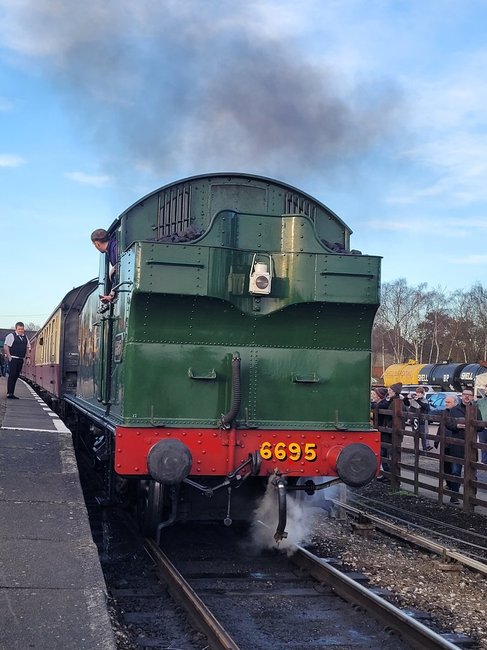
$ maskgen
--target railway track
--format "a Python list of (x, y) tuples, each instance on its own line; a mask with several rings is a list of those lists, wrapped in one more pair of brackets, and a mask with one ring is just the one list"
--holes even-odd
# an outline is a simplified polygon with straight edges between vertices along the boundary
[[(487, 564), (476, 556), (462, 552), (435, 541), (430, 537), (426, 537), (410, 530), (407, 526), (415, 526), (412, 522), (405, 521), (402, 517), (398, 518), (400, 525), (393, 523), (388, 519), (372, 514), (369, 510), (364, 510), (336, 500), (332, 500), (335, 505), (347, 513), (363, 526), (371, 525), (377, 530), (393, 536), (405, 542), (413, 544), (417, 547), (440, 556), (443, 560), (456, 562), (467, 568), (478, 572), (487, 577)], [(487, 551), (481, 544), (456, 539), (454, 540), (465, 546)], [(432, 537), (437, 537), (443, 533), (437, 531), (430, 528), (429, 532)], [(478, 540), (487, 541), (485, 536), (474, 533), (469, 533), (476, 536)], [(426, 531), (425, 526), (419, 525), (420, 530)], [(444, 534), (448, 539), (452, 539), (450, 535)]]
[(311, 650), (322, 648), (332, 642), (338, 647), (371, 648), (455, 648), (472, 646), (471, 640), (462, 635), (443, 634), (431, 628), (426, 613), (398, 609), (387, 600), (391, 595), (368, 585), (360, 573), (350, 574), (330, 558), (319, 558), (300, 546), (286, 549), (286, 553), (273, 549), (256, 552), (230, 529), (216, 526), (185, 526), (164, 531), (161, 550), (152, 540), (142, 540), (132, 520), (116, 508), (100, 508), (91, 494), (87, 495), (93, 530), (112, 601), (113, 617), (120, 650), (132, 650), (143, 648), (180, 648), (186, 650), (206, 650), (210, 648), (302, 650), (303, 642)]
[[(385, 522), (390, 522), (418, 535), (426, 536), (430, 540), (434, 540), (443, 547), (454, 548), (462, 554), (483, 564), (487, 564), (487, 535), (483, 532), (485, 528), (485, 517), (476, 514), (472, 517), (464, 518), (462, 513), (454, 517), (448, 516), (451, 511), (448, 506), (439, 509), (428, 501), (428, 511), (424, 513), (424, 506), (396, 504), (383, 497), (379, 498), (353, 493), (347, 501), (347, 505), (352, 505), (367, 515), (375, 516)], [(345, 503), (339, 498), (333, 501), (336, 505)]]
[(173, 596), (184, 608), (193, 624), (198, 628), (208, 641), (208, 646), (214, 650), (239, 650), (239, 647), (230, 635), (184, 578), (176, 569), (169, 559), (152, 539), (145, 539), (145, 546), (149, 553), (159, 574)]
[(417, 619), (418, 613), (401, 609), (395, 606), (369, 588), (363, 585), (356, 579), (345, 574), (330, 563), (310, 553), (303, 548), (298, 547), (292, 559), (296, 564), (306, 570), (317, 580), (321, 583), (325, 582), (332, 587), (334, 591), (354, 606), (358, 606), (383, 624), (385, 628), (395, 630), (406, 643), (410, 644), (413, 649), (445, 648), (458, 648), (460, 643), (463, 647), (471, 644), (469, 639), (447, 633), (438, 633)]
[(349, 504), (335, 498), (331, 507), (332, 518), (317, 525), (313, 535), (313, 550), (323, 556), (336, 556), (351, 570), (363, 572), (374, 585), (394, 593), (394, 603), (428, 612), (439, 628), (456, 632), (463, 636), (453, 641), (458, 645), (470, 645), (483, 650), (487, 648), (487, 627), (484, 623), (484, 605), (487, 592), (486, 563), (480, 556), (484, 552), (486, 539), (482, 533), (485, 524), (482, 518), (465, 518), (450, 507), (432, 509), (429, 503), (414, 498), (383, 495), (383, 500), (357, 498), (353, 495)]
[[(335, 568), (331, 562), (317, 558), (303, 548), (296, 547), (290, 558), (284, 553), (269, 551), (262, 555), (235, 559), (242, 547), (230, 549), (227, 538), (224, 553), (210, 553), (209, 548), (216, 542), (213, 537), (198, 547), (197, 556), (191, 555), (186, 545), (177, 543), (177, 567), (153, 540), (143, 540), (145, 555), (132, 544), (138, 536), (127, 539), (127, 530), (133, 535), (132, 523), (125, 516), (105, 511), (97, 541), (102, 550), (101, 559), (114, 608), (119, 614), (119, 648), (162, 648), (254, 650), (280, 647), (301, 650), (304, 637), (308, 648), (323, 648), (332, 638), (337, 647), (378, 648), (459, 648), (456, 644), (428, 629), (412, 616), (400, 611), (360, 582)], [(168, 552), (174, 555), (175, 549), (170, 541)], [(300, 570), (291, 569), (290, 562)]]
[(390, 595), (366, 584), (363, 574), (346, 572), (332, 559), (319, 558), (300, 546), (286, 549), (286, 553), (275, 549), (256, 551), (231, 529), (218, 526), (188, 526), (165, 530), (161, 549), (151, 540), (141, 538), (131, 518), (117, 508), (100, 508), (93, 496), (87, 495), (94, 538), (98, 546), (110, 597), (116, 635), (120, 650), (180, 648), (186, 650), (230, 649), (253, 650), (281, 649), (302, 650), (304, 638), (310, 650), (321, 648), (332, 641), (337, 647), (372, 648), (449, 648), (468, 647), (470, 640), (460, 635), (439, 634), (422, 622), (424, 613), (400, 610), (387, 600)]
[[(259, 599), (266, 603), (266, 619), (276, 621), (283, 619), (278, 614), (270, 615), (269, 601), (273, 598), (281, 609), (285, 607), (289, 617), (284, 629), (292, 624), (293, 615), (288, 601), (300, 599), (303, 606), (311, 610), (310, 599), (317, 603), (319, 613), (315, 621), (321, 627), (318, 638), (313, 639), (308, 629), (301, 627), (307, 639), (307, 648), (323, 647), (324, 637), (332, 637), (337, 640), (337, 627), (341, 626), (341, 642), (345, 647), (351, 640), (346, 638), (350, 631), (350, 604), (378, 621), (378, 628), (368, 634), (384, 634), (383, 630), (393, 630), (402, 640), (402, 646), (398, 638), (367, 639), (362, 647), (400, 647), (423, 648), (455, 648), (471, 646), (471, 640), (461, 635), (441, 634), (416, 618), (420, 613), (402, 610), (396, 607), (374, 589), (363, 584), (363, 576), (350, 574), (337, 568), (334, 562), (317, 557), (301, 546), (286, 549), (289, 561), (300, 569), (299, 574), (291, 573), (275, 558), (263, 570), (254, 564), (254, 570), (247, 570), (232, 560), (230, 569), (228, 563), (215, 573), (213, 569), (215, 561), (221, 564), (221, 559), (207, 557), (205, 562), (183, 560), (181, 571), (188, 576), (188, 582), (163, 552), (151, 541), (147, 542), (151, 554), (162, 575), (185, 608), (194, 624), (210, 639), (209, 646), (218, 650), (226, 648), (302, 648), (302, 639), (294, 645), (294, 640), (280, 638), (281, 630), (264, 638), (258, 622), (255, 627), (230, 611), (232, 598), (251, 597), (254, 601), (253, 611)], [(330, 620), (329, 611), (325, 603), (331, 594), (336, 594), (348, 602), (348, 614), (337, 623)], [(220, 624), (214, 615), (213, 611), (219, 611)], [(210, 568), (202, 568), (209, 561)], [(210, 603), (211, 612), (204, 603)], [(252, 612), (245, 610), (247, 617)]]

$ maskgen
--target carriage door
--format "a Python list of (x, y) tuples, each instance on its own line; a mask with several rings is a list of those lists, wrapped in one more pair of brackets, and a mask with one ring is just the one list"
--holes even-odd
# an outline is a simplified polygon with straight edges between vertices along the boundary
[(97, 397), (98, 401), (107, 406), (107, 412), (108, 412), (110, 400), (110, 385), (113, 349), (113, 339), (112, 335), (113, 329), (113, 306), (110, 306), (107, 311), (102, 314), (98, 324), (99, 361), (98, 368)]

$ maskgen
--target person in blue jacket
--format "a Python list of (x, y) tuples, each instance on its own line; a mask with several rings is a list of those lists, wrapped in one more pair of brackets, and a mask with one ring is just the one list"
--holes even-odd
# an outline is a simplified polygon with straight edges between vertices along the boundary
[(115, 297), (115, 293), (113, 289), (118, 259), (117, 244), (115, 235), (110, 236), (106, 230), (99, 228), (92, 232), (91, 236), (91, 240), (97, 250), (107, 255), (109, 264), (108, 276), (106, 286), (106, 294), (100, 296), (101, 302), (106, 304), (112, 301)]

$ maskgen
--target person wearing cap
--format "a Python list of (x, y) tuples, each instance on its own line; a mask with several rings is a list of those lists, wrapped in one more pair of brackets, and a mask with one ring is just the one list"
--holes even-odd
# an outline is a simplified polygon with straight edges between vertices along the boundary
[(392, 398), (400, 396), (402, 390), (403, 384), (400, 382), (391, 385), (388, 389), (388, 395), (392, 400)]
[(379, 408), (378, 405), (381, 401), (385, 399), (387, 395), (387, 389), (383, 387), (374, 387), (371, 391), (371, 409), (373, 416), (373, 423), (375, 427), (384, 426), (384, 419), (385, 415), (378, 412)]

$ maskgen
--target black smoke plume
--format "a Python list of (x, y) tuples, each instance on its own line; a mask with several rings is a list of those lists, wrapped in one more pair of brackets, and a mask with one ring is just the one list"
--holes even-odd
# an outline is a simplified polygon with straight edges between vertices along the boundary
[(92, 137), (111, 173), (138, 164), (160, 175), (222, 170), (252, 171), (291, 180), (310, 173), (318, 175), (360, 160), (392, 135), (401, 103), (396, 88), (385, 80), (352, 82), (346, 79), (336, 62), (311, 58), (297, 38), (281, 38), (263, 27), (250, 5), (228, 1), (164, 0), (85, 0), (79, 3), (60, 0), (24, 0), (10, 9), (4, 29), (9, 44), (37, 61), (67, 103), (79, 129)]

